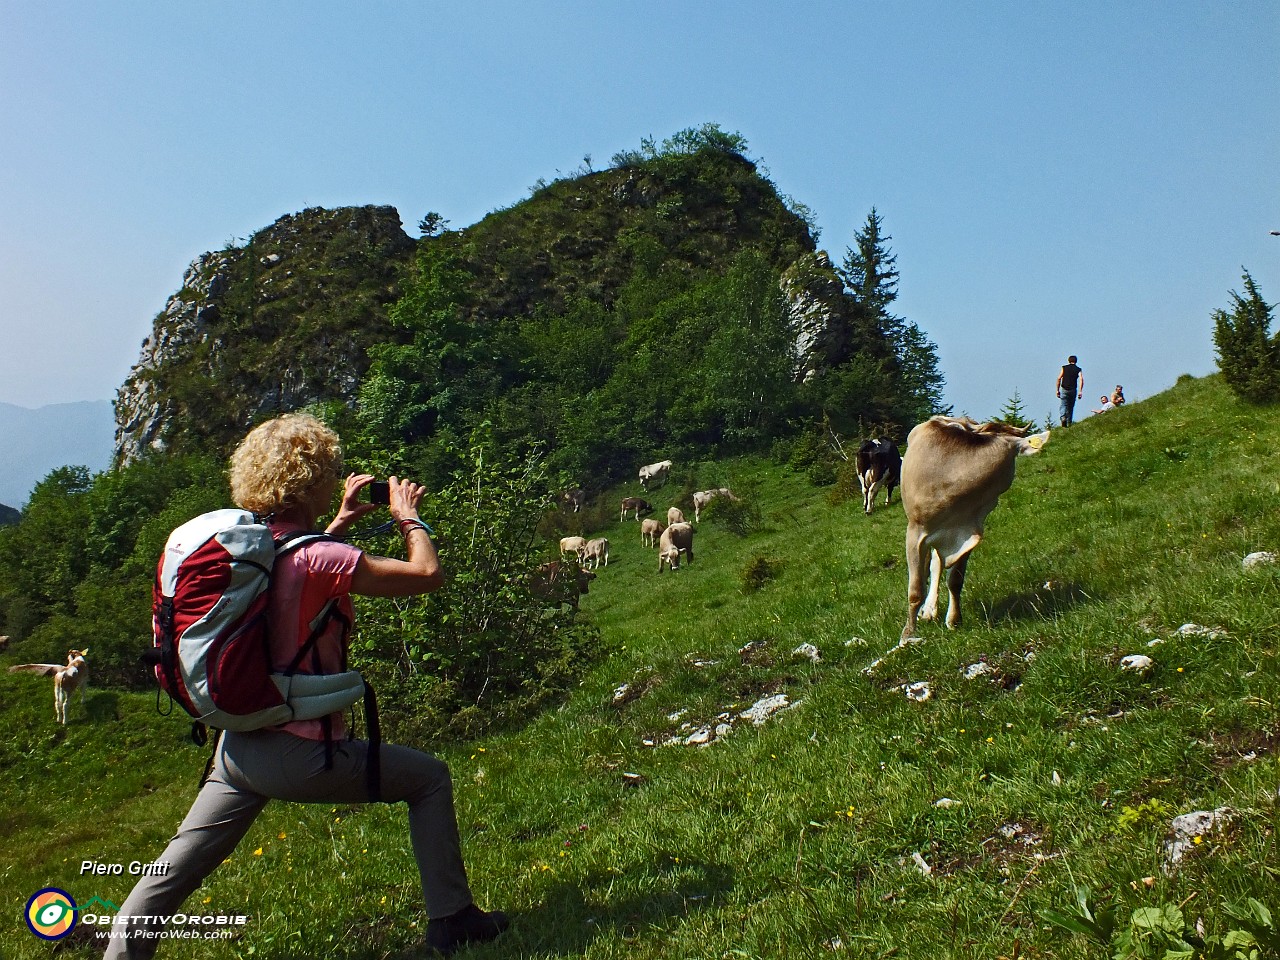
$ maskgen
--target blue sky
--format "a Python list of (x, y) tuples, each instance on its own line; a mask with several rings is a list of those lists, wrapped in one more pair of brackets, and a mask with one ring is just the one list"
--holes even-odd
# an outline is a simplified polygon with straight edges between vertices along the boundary
[(992, 416), (1017, 389), (1032, 417), (1053, 408), (1053, 381), (1068, 352), (1080, 355), (1088, 399), (1122, 381), (1131, 401), (1161, 391), (1183, 373), (1213, 372), (1210, 312), (1227, 304), (1247, 267), (1270, 302), (1280, 296), (1280, 138), (1280, 5), (1273, 1), (1140, 3), (708, 2), (221, 2), (214, 4), (0, 0), (0, 401), (26, 405), (112, 397), (189, 261), (310, 205), (393, 204), (411, 233), (424, 212), (438, 210), (457, 228), (525, 198), (534, 182), (572, 172), (589, 156), (599, 169), (617, 152), (709, 121), (742, 134), (779, 190), (815, 211), (822, 245), (838, 263), (873, 205), (882, 214), (901, 273), (899, 310), (937, 342), (951, 404), (978, 417)]

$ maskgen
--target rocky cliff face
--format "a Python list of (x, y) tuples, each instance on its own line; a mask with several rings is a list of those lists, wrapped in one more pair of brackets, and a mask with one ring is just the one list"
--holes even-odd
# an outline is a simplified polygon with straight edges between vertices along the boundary
[(819, 250), (802, 256), (781, 275), (781, 287), (788, 301), (796, 335), (797, 379), (806, 382), (846, 359), (849, 351), (851, 330), (850, 303), (844, 292), (842, 282), (825, 251)]
[(385, 308), (396, 296), (398, 276), (414, 248), (394, 207), (368, 207), (329, 210), (314, 208), (281, 218), (241, 247), (203, 254), (189, 266), (181, 286), (157, 317), (135, 366), (116, 396), (115, 460), (125, 464), (149, 449), (225, 446), (261, 416), (325, 401), (353, 402), (360, 378), (368, 366), (367, 347), (390, 336)]

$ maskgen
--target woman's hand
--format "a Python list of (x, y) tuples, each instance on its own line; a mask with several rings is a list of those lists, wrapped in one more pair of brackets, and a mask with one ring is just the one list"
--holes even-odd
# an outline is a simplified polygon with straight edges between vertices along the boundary
[(407, 519), (419, 519), (418, 508), (425, 493), (425, 487), (421, 485), (408, 480), (402, 480), (392, 475), (388, 480), (390, 491), (390, 498), (389, 509), (393, 519), (398, 525), (400, 521)]
[[(399, 530), (404, 537), (407, 556), (405, 560), (362, 553), (352, 577), (351, 592), (371, 596), (408, 596), (432, 592), (444, 584), (444, 578), (435, 546), (426, 531), (414, 525), (406, 525)], [(419, 520), (418, 508), (425, 492), (425, 486), (392, 476), (388, 478), (390, 494), (389, 510), (398, 528), (403, 520)]]
[(370, 474), (350, 474), (345, 478), (342, 501), (338, 512), (326, 529), (327, 533), (337, 535), (342, 533), (357, 519), (377, 509), (376, 505), (360, 501), (360, 491), (376, 479)]

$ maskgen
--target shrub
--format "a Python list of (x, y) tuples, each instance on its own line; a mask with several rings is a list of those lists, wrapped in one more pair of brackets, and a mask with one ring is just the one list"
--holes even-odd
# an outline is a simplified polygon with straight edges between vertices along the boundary
[(739, 486), (733, 497), (719, 496), (712, 500), (701, 512), (704, 519), (715, 522), (723, 526), (730, 532), (740, 537), (761, 529), (763, 524), (758, 499), (750, 488)]
[(496, 457), (485, 433), (476, 433), (466, 450), (455, 451), (464, 465), (424, 509), (436, 531), (447, 583), (437, 592), (418, 598), (361, 598), (359, 636), (352, 648), (371, 678), (410, 682), (415, 697), (403, 698), (389, 718), (388, 729), (420, 736), (424, 730), (443, 725), (448, 734), (467, 737), (526, 716), (570, 689), (599, 647), (599, 631), (591, 625), (577, 622), (574, 608), (554, 606), (530, 593), (529, 575), (542, 558), (543, 543), (535, 528), (552, 504), (544, 461), (537, 453), (512, 462)]
[(757, 554), (745, 565), (740, 578), (743, 592), (754, 592), (759, 590), (769, 582), (777, 577), (780, 569), (778, 562), (764, 555)]

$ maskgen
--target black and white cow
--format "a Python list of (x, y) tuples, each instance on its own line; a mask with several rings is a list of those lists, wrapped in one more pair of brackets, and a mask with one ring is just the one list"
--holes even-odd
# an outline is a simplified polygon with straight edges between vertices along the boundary
[(856, 453), (856, 466), (864, 501), (864, 512), (870, 515), (876, 494), (882, 486), (886, 488), (886, 507), (890, 503), (894, 487), (899, 485), (902, 459), (897, 446), (891, 441), (883, 439), (871, 439), (862, 444)]

